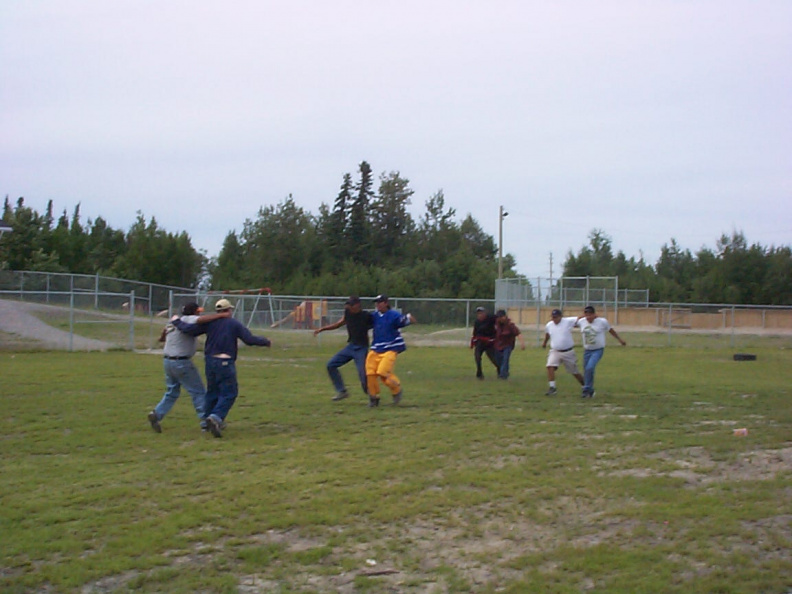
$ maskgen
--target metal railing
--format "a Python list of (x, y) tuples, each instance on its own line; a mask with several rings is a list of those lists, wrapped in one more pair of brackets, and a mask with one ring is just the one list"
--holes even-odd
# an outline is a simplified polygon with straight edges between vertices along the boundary
[[(132, 349), (157, 348), (156, 339), (168, 316), (178, 311), (185, 302), (195, 300), (210, 312), (219, 298), (229, 298), (236, 306), (234, 316), (253, 330), (277, 331), (310, 330), (342, 318), (346, 296), (274, 295), (265, 291), (221, 293), (151, 284), (99, 276), (52, 273), (0, 271), (0, 299), (23, 301), (27, 304), (53, 308), (49, 315), (63, 331), (106, 341), (115, 348)], [(477, 307), (484, 306), (490, 311), (503, 307), (524, 332), (535, 331), (538, 337), (542, 336), (552, 308), (561, 307), (566, 315), (581, 315), (584, 304), (594, 303), (599, 313), (622, 331), (656, 335), (652, 340), (644, 339), (645, 344), (685, 344), (692, 342), (682, 337), (708, 335), (736, 346), (742, 336), (775, 335), (792, 338), (792, 307), (713, 304), (648, 303), (648, 294), (636, 301), (619, 292), (618, 299), (595, 299), (604, 289), (590, 283), (583, 298), (574, 298), (568, 293), (558, 293), (558, 302), (549, 298), (535, 299), (530, 291), (489, 300), (391, 297), (391, 306), (416, 316), (421, 326), (412, 332), (457, 337), (460, 344), (466, 344)], [(365, 309), (374, 309), (373, 296), (362, 296)]]

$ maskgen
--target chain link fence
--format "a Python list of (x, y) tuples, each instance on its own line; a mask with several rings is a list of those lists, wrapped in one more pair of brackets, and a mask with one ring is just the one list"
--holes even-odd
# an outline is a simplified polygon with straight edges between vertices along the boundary
[(517, 277), (513, 278), (496, 280), (495, 300), (500, 307), (551, 307), (565, 308), (584, 307), (585, 305), (604, 306), (616, 309), (620, 306), (649, 306), (649, 290), (619, 289), (619, 277), (561, 277), (557, 279)]
[[(721, 304), (693, 304), (649, 303), (648, 292), (619, 290), (616, 277), (590, 278), (555, 279), (511, 279), (497, 282), (495, 300), (409, 298), (391, 297), (392, 307), (416, 316), (419, 323), (408, 330), (409, 340), (422, 344), (467, 345), (477, 307), (483, 306), (491, 312), (502, 307), (527, 335), (535, 335), (537, 345), (541, 342), (551, 309), (559, 307), (568, 315), (581, 315), (584, 305), (592, 304), (635, 346), (750, 346), (759, 338), (773, 337), (769, 343), (792, 348), (792, 307)], [(313, 333), (309, 331), (342, 318), (346, 296), (316, 296), (274, 295), (266, 291), (214, 293), (98, 276), (51, 273), (0, 271), (0, 299), (23, 303), (37, 317), (59, 331), (103, 341), (111, 348), (132, 349), (157, 349), (160, 332), (170, 315), (178, 312), (187, 301), (196, 301), (210, 312), (219, 298), (229, 298), (235, 305), (234, 316), (257, 334), (278, 335), (280, 344), (306, 344)], [(374, 309), (373, 296), (361, 296), (366, 309)], [(345, 336), (343, 331), (337, 331), (339, 341)]]

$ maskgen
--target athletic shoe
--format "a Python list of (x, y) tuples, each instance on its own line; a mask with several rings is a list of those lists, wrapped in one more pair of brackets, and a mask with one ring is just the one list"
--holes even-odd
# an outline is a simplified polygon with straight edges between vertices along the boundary
[(155, 411), (151, 411), (148, 415), (148, 419), (150, 423), (153, 430), (158, 433), (162, 433), (162, 429), (159, 420)]
[(207, 428), (212, 434), (215, 438), (222, 438), (221, 426), (221, 422), (219, 422), (213, 417), (211, 416), (206, 419), (207, 421)]
[(393, 405), (398, 405), (400, 402), (402, 398), (402, 391), (400, 390), (397, 394), (393, 395)]
[(555, 387), (550, 387), (545, 393), (545, 395), (549, 396), (553, 396), (557, 394), (557, 388)]
[(380, 398), (379, 397), (375, 397), (369, 396), (369, 402), (368, 407), (372, 408), (374, 407), (378, 407), (380, 402)]
[(345, 390), (341, 392), (338, 392), (332, 399), (332, 401), (339, 401), (344, 399), (348, 397), (349, 396), (348, 392)]

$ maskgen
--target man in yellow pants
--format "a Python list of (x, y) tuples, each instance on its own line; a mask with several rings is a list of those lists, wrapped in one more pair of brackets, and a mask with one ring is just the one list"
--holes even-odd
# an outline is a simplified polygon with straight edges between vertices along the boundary
[(372, 312), (373, 330), (373, 336), (372, 345), (366, 360), (366, 373), (370, 407), (378, 407), (380, 400), (380, 382), (384, 383), (391, 391), (394, 406), (400, 403), (402, 395), (401, 384), (394, 370), (397, 355), (407, 349), (399, 329), (416, 322), (415, 318), (410, 314), (403, 315), (394, 310), (390, 309), (388, 297), (384, 295), (380, 295), (375, 298), (376, 312)]

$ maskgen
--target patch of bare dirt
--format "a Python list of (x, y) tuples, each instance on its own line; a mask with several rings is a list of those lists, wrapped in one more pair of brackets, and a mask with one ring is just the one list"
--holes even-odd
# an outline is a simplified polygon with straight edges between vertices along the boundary
[(668, 471), (661, 471), (650, 468), (637, 468), (606, 470), (607, 463), (599, 461), (600, 475), (641, 477), (666, 476), (685, 479), (686, 487), (696, 487), (700, 485), (730, 481), (755, 481), (775, 479), (779, 472), (789, 472), (792, 467), (792, 446), (776, 450), (754, 450), (740, 454), (732, 461), (714, 461), (705, 448), (694, 447), (682, 450), (657, 454), (656, 458), (674, 464), (678, 468)]

